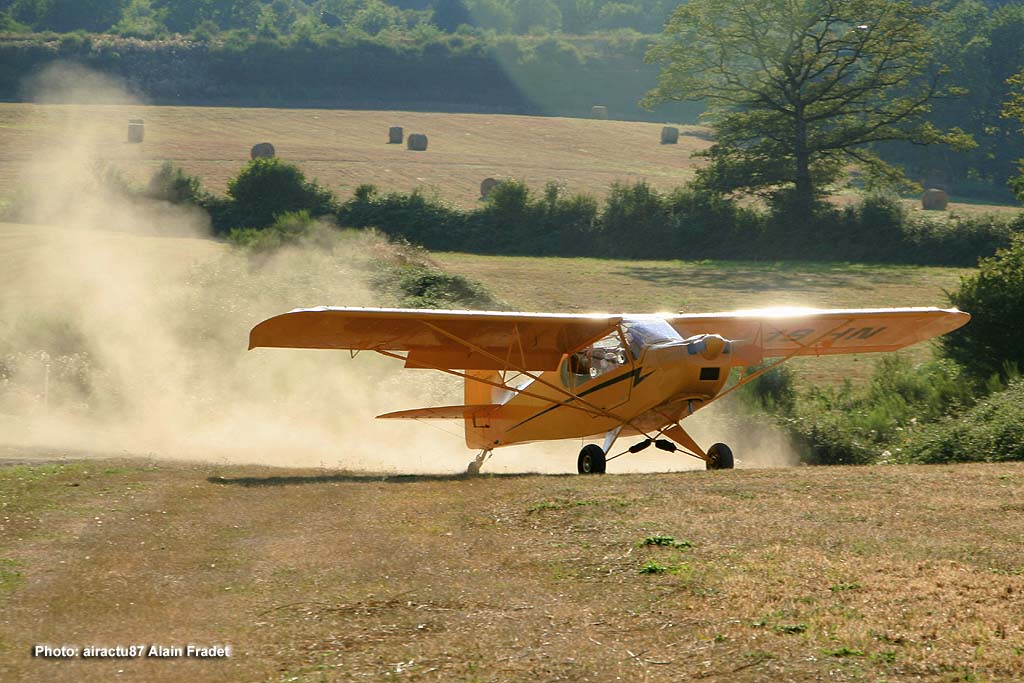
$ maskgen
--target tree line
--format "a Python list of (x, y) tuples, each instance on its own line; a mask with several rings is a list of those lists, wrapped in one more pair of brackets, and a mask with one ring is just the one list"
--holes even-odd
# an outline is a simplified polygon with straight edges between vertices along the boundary
[(760, 209), (693, 185), (662, 193), (643, 182), (614, 185), (602, 203), (588, 194), (570, 194), (553, 181), (538, 193), (519, 180), (505, 180), (492, 189), (477, 209), (461, 209), (423, 191), (387, 192), (368, 184), (357, 186), (352, 197), (344, 201), (287, 161), (275, 158), (252, 160), (229, 181), (226, 195), (216, 195), (203, 190), (200, 180), (166, 163), (141, 192), (146, 198), (196, 205), (208, 212), (216, 235), (275, 241), (288, 238), (288, 229), (280, 234), (279, 217), (300, 212), (345, 228), (376, 229), (391, 237), (433, 250), (493, 254), (576, 256), (639, 259), (807, 260), (973, 266), (979, 257), (990, 256), (1024, 232), (1024, 217), (1007, 218), (993, 215), (914, 217), (894, 195), (869, 195), (845, 208), (824, 204), (816, 208), (813, 222), (795, 223), (790, 213)]
[(322, 31), (342, 27), (353, 27), (374, 35), (383, 31), (403, 31), (427, 25), (451, 33), (462, 27), (518, 34), (563, 32), (573, 34), (622, 29), (657, 34), (678, 3), (673, 0), (444, 0), (208, 0), (3, 0), (0, 4), (7, 30), (114, 32), (148, 38), (196, 32), (211, 33), (239, 30), (274, 36)]

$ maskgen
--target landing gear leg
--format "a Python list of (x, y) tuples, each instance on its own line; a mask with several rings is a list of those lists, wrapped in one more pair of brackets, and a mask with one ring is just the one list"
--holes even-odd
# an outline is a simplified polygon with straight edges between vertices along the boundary
[(469, 464), (467, 468), (467, 474), (474, 475), (479, 474), (482, 466), (487, 459), (491, 456), (493, 451), (490, 449), (482, 449)]
[[(705, 452), (680, 425), (676, 424), (662, 432), (667, 437), (687, 450), (693, 455), (705, 461), (707, 470), (734, 469), (734, 458), (731, 450), (725, 443), (715, 443)], [(656, 446), (665, 450), (674, 450), (670, 448), (665, 448), (660, 440), (655, 442)]]

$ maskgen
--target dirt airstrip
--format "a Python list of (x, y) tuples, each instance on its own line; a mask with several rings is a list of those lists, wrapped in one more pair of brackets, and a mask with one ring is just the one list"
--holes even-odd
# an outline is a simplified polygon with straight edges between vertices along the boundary
[[(1022, 630), (1024, 467), (1017, 464), (938, 467), (831, 468), (579, 477), (526, 475), (385, 477), (332, 471), (102, 460), (0, 467), (0, 680), (484, 681), (672, 681), (1014, 681), (1024, 676), (1024, 634)], [(232, 647), (227, 658), (43, 659), (29, 656), (33, 646), (191, 645)]]

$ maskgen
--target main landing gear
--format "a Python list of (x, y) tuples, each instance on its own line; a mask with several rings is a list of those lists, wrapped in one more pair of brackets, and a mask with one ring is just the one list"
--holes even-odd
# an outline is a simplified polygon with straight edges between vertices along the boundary
[(670, 438), (646, 439), (631, 446), (624, 452), (608, 457), (608, 453), (617, 437), (620, 428), (608, 433), (604, 448), (596, 444), (586, 444), (579, 453), (577, 464), (579, 474), (602, 474), (606, 472), (607, 461), (628, 453), (637, 453), (652, 445), (659, 449), (671, 452), (682, 452), (704, 460), (707, 470), (734, 469), (734, 458), (731, 448), (723, 443), (715, 443), (706, 452), (677, 424), (659, 433)]
[(734, 458), (730, 447), (723, 443), (715, 443), (708, 449), (705, 461), (707, 470), (730, 469), (734, 469)]
[(604, 450), (598, 444), (587, 444), (581, 450), (578, 457), (578, 470), (579, 474), (604, 474), (606, 470), (606, 455)]

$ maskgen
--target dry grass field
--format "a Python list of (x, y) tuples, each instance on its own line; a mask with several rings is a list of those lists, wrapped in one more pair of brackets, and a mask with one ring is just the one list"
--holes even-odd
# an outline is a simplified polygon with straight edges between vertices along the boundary
[[(84, 126), (90, 128), (102, 151), (101, 159), (124, 171), (128, 177), (143, 183), (166, 159), (201, 177), (206, 187), (223, 193), (227, 182), (249, 160), (250, 148), (258, 142), (271, 141), (280, 157), (300, 165), (305, 172), (345, 198), (361, 183), (374, 183), (386, 190), (408, 191), (418, 187), (467, 208), (477, 205), (481, 180), (488, 177), (520, 179), (539, 189), (550, 180), (563, 182), (569, 190), (603, 194), (613, 182), (645, 180), (657, 188), (669, 190), (691, 178), (695, 162), (689, 154), (710, 144), (706, 140), (684, 133), (678, 145), (660, 145), (660, 124), (519, 116), (362, 111), (175, 107), (165, 106), (0, 104), (0, 138), (5, 152), (0, 160), (0, 198), (16, 191), (20, 168), (47, 146), (78, 136)], [(427, 152), (411, 152), (402, 145), (387, 145), (389, 125), (429, 136)], [(140, 144), (127, 143), (127, 121), (139, 117), (145, 121), (145, 141)]]
[[(1010, 682), (1024, 679), (1024, 633), (1021, 616), (1024, 467), (1014, 464), (976, 466), (835, 468), (600, 476), (381, 477), (322, 471), (101, 460), (0, 467), (0, 679), (7, 681), (617, 681), (717, 681)], [(32, 645), (231, 645), (231, 657), (219, 660), (134, 658), (100, 660), (31, 658)]]
[[(249, 159), (250, 147), (259, 142), (271, 141), (280, 157), (296, 164), (344, 199), (360, 184), (373, 183), (387, 191), (409, 191), (418, 187), (466, 209), (478, 205), (480, 181), (488, 177), (521, 179), (539, 191), (548, 181), (558, 181), (571, 191), (603, 196), (612, 183), (643, 181), (664, 192), (688, 182), (698, 162), (690, 154), (710, 145), (707, 128), (682, 125), (679, 145), (660, 145), (661, 124), (548, 117), (379, 111), (118, 105), (71, 105), (0, 103), (0, 199), (16, 193), (22, 168), (45, 148), (76, 139), (86, 127), (102, 151), (100, 159), (142, 184), (166, 160), (201, 178), (206, 188), (223, 193), (227, 183)], [(388, 126), (429, 135), (428, 152), (409, 152), (404, 145), (387, 145)], [(984, 204), (971, 201), (950, 201), (950, 214), (1017, 213), (1020, 207)], [(127, 121), (138, 117), (145, 121), (144, 143), (127, 143)], [(835, 196), (836, 203), (850, 203), (855, 196), (844, 190)], [(920, 212), (919, 202), (907, 200), (907, 207)], [(928, 212), (932, 219), (945, 214)]]

